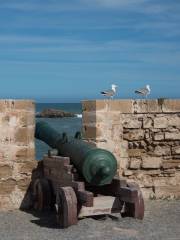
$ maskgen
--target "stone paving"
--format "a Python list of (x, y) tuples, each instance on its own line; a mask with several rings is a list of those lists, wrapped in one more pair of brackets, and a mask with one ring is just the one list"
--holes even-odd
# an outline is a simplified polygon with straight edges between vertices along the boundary
[(90, 239), (107, 240), (111, 239), (118, 240), (162, 240), (180, 240), (180, 201), (163, 201), (147, 201), (145, 205), (146, 205), (145, 217), (143, 221), (127, 218), (109, 218), (98, 220), (87, 218), (80, 221), (77, 226), (73, 226), (67, 229), (58, 229), (58, 228), (55, 222), (55, 216), (51, 213), (44, 213), (38, 216), (35, 212), (27, 213), (20, 211), (0, 212), (0, 239), (5, 240), (35, 240), (39, 239), (44, 240), (54, 240), (58, 239), (62, 240), (67, 239), (75, 239), (79, 240)]

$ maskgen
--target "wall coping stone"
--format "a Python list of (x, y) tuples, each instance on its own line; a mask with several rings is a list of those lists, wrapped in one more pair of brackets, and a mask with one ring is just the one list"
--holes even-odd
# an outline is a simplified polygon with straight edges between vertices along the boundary
[(82, 101), (82, 105), (83, 111), (91, 112), (96, 111), (108, 112), (109, 111), (117, 111), (124, 114), (135, 113), (180, 113), (180, 99), (112, 99), (114, 100), (108, 99), (104, 99), (102, 100), (84, 100)]

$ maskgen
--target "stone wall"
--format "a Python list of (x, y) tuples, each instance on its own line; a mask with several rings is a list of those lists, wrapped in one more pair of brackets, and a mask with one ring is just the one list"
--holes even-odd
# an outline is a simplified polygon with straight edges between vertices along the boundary
[(180, 100), (166, 100), (160, 99), (158, 100), (109, 100), (83, 101), (83, 129), (84, 137), (95, 142), (97, 146), (107, 149), (114, 153), (118, 161), (119, 167), (118, 172), (120, 176), (129, 179), (129, 181), (136, 181), (141, 187), (145, 197), (148, 198), (167, 198), (180, 197)]
[(29, 203), (29, 196), (27, 192), (30, 183), (31, 177), (31, 173), (36, 164), (35, 158), (34, 137), (34, 123), (35, 125), (34, 116), (34, 102), (27, 100), (0, 100), (0, 209), (5, 210), (16, 209), (20, 207), (26, 207)]

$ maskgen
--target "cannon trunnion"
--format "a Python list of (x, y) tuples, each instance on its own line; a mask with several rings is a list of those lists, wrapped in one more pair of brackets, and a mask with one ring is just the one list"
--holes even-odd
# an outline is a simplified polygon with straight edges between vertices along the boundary
[[(119, 213), (124, 217), (128, 216), (140, 219), (143, 219), (144, 213), (144, 203), (141, 191), (137, 184), (133, 183), (127, 183), (125, 180), (114, 177), (117, 167), (116, 159), (112, 154), (105, 150), (96, 148), (85, 142), (79, 139), (72, 139), (67, 141), (66, 136), (58, 133), (46, 124), (42, 123), (36, 126), (36, 137), (43, 140), (52, 147), (58, 149), (58, 154), (56, 154), (51, 150), (47, 156), (46, 154), (38, 166), (41, 166), (41, 177), (36, 178), (33, 184), (34, 208), (38, 210), (51, 209), (55, 209), (58, 223), (61, 228), (65, 228), (75, 224), (77, 224), (78, 218), (89, 216)], [(44, 133), (44, 129), (49, 131)]]

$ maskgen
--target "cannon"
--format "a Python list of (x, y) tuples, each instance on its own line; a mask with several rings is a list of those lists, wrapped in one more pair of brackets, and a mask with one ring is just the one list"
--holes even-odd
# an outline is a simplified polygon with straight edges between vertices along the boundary
[(52, 128), (45, 122), (38, 122), (36, 125), (35, 137), (43, 141), (53, 148), (58, 150), (58, 155), (65, 156), (70, 158), (73, 165), (77, 168), (78, 172), (82, 175), (86, 181), (92, 185), (104, 185), (110, 183), (115, 175), (117, 171), (117, 162), (113, 154), (106, 150), (97, 148), (94, 146), (80, 139), (80, 133), (76, 133), (75, 138), (69, 138), (65, 133), (61, 134), (56, 131)]
[(114, 155), (107, 150), (98, 148), (87, 141), (81, 139), (81, 133), (76, 133), (74, 137), (69, 137), (64, 133), (60, 133), (46, 123), (41, 121), (36, 123), (35, 137), (49, 145), (52, 149), (45, 155), (40, 163), (42, 170), (42, 175), (34, 180), (33, 185), (33, 190), (34, 208), (38, 210), (51, 209), (55, 209), (58, 223), (61, 228), (65, 228), (75, 224), (77, 224), (78, 219), (88, 216), (105, 215), (116, 213), (120, 213), (124, 217), (128, 216), (140, 219), (143, 219), (144, 213), (144, 202), (140, 188), (136, 183), (128, 183), (125, 179), (121, 179), (116, 176), (117, 170), (117, 161)]

